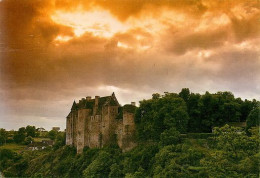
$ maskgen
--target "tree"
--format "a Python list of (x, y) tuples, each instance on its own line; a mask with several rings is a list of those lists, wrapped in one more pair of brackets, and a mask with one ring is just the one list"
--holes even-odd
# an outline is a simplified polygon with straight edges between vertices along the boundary
[(20, 127), (22, 128), (18, 128), (20, 129), (16, 132), (15, 133), (13, 138), (16, 143), (21, 143), (25, 140), (26, 134), (26, 129), (24, 127)]
[(174, 128), (170, 128), (169, 130), (165, 130), (162, 134), (161, 132), (160, 139), (160, 144), (163, 146), (174, 144), (176, 144), (180, 142), (180, 133)]
[(6, 142), (8, 135), (6, 130), (2, 128), (0, 128), (0, 146), (6, 143)]
[(252, 127), (260, 126), (260, 107), (257, 107), (253, 109), (248, 116), (246, 121), (247, 125), (247, 130)]
[(32, 126), (28, 125), (25, 130), (26, 130), (27, 136), (28, 138), (28, 136), (35, 137), (36, 135), (36, 130), (35, 126)]
[(188, 128), (188, 132), (202, 132), (201, 124), (200, 109), (199, 110), (200, 103), (200, 99), (201, 95), (199, 94), (197, 94), (191, 93), (189, 99), (187, 103), (187, 110), (189, 115)]
[(57, 134), (55, 141), (54, 148), (57, 149), (65, 145), (66, 143), (66, 137), (64, 132), (61, 132)]
[(178, 131), (182, 133), (186, 132), (188, 120), (189, 118), (187, 112), (187, 108), (185, 103), (183, 99), (176, 94), (172, 93), (167, 93), (166, 95), (160, 98), (156, 99), (144, 100), (140, 102), (140, 107), (136, 109), (135, 121), (137, 129), (137, 135), (139, 139), (144, 140), (150, 139), (155, 140), (160, 140), (160, 135), (165, 129), (169, 129), (175, 127)]
[(30, 136), (29, 136), (25, 138), (25, 144), (27, 145), (33, 142), (33, 138)]
[(122, 170), (118, 164), (116, 163), (115, 163), (111, 165), (110, 168), (109, 178), (119, 178), (124, 177), (123, 174)]
[(183, 100), (187, 103), (190, 97), (190, 92), (189, 88), (183, 88), (179, 94), (180, 97), (184, 99)]
[(153, 95), (152, 93), (152, 99), (158, 99), (162, 96), (158, 93), (154, 93)]
[(250, 130), (252, 136), (247, 136), (245, 132), (241, 132), (241, 128), (233, 127), (226, 125), (221, 128), (215, 128), (214, 133), (216, 136), (216, 144), (215, 149), (212, 153), (200, 162), (205, 166), (207, 174), (211, 177), (256, 177), (259, 175), (259, 171), (256, 165), (259, 165), (259, 144), (260, 142), (258, 132)]
[(83, 172), (83, 175), (86, 177), (108, 177), (110, 171), (110, 167), (112, 163), (111, 154), (107, 152), (103, 151), (101, 151), (98, 155), (91, 163)]
[(245, 98), (245, 102), (244, 100), (241, 104), (240, 113), (241, 111), (241, 116), (240, 121), (245, 122), (250, 112), (254, 107), (255, 103), (254, 105), (254, 101), (250, 101), (246, 99)]
[(239, 122), (240, 120), (241, 115), (240, 110), (240, 104), (239, 104), (235, 102), (228, 102), (230, 103), (225, 103), (224, 106), (224, 115), (225, 115), (227, 119), (225, 120), (228, 122)]
[(48, 132), (48, 136), (51, 140), (55, 140), (57, 135), (58, 135), (58, 132), (54, 130), (52, 130)]

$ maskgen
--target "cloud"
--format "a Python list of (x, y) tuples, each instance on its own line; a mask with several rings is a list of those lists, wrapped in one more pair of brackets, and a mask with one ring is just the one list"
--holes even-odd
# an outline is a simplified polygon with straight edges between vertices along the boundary
[[(23, 118), (22, 124), (39, 123), (47, 125), (50, 120), (54, 120), (60, 124), (65, 124), (62, 120), (68, 113), (72, 102), (88, 95), (110, 95), (114, 90), (123, 104), (149, 97), (152, 93), (168, 91), (177, 92), (184, 87), (189, 87), (192, 91), (197, 92), (224, 90), (233, 90), (237, 96), (254, 98), (260, 92), (259, 79), (259, 26), (255, 25), (259, 15), (259, 9), (254, 1), (247, 2), (239, 1), (226, 1), (222, 3), (214, 1), (141, 1), (109, 1), (75, 1), (5, 0), (0, 2), (0, 20), (1, 26), (0, 41), (0, 67), (1, 77), (0, 94), (4, 99), (0, 102), (1, 108), (5, 107), (5, 111), (0, 113), (1, 118), (0, 122), (7, 126), (7, 120), (20, 122), (18, 118)], [(84, 18), (74, 18), (57, 20), (52, 16), (58, 12), (73, 14), (83, 14)], [(108, 23), (106, 18), (98, 18), (91, 21), (83, 21), (93, 12), (103, 12), (108, 15), (112, 23)], [(111, 30), (113, 24), (122, 24), (122, 30)], [(82, 27), (82, 33), (76, 35), (75, 30)], [(110, 32), (108, 36), (97, 30), (105, 31), (106, 29)]]

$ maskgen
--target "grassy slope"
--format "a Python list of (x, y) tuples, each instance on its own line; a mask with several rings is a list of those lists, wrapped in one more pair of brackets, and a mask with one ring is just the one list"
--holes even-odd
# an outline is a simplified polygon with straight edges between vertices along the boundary
[[(7, 144), (0, 146), (0, 149), (7, 149), (17, 152), (23, 151), (25, 150), (27, 146), (25, 145), (13, 143), (7, 143)], [(51, 140), (48, 138), (40, 138), (36, 137), (38, 138), (33, 138), (35, 142), (42, 142), (42, 140)]]
[(2, 146), (0, 146), (0, 149), (7, 149), (17, 152), (19, 152), (25, 149), (26, 147), (26, 145), (19, 145), (15, 143), (9, 143), (7, 144), (6, 144)]

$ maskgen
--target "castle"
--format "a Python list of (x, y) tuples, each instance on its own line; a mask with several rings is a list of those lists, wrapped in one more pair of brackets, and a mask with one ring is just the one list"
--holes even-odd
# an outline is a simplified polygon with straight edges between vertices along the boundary
[(134, 101), (130, 104), (125, 105), (122, 107), (119, 103), (114, 93), (110, 96), (102, 97), (97, 96), (93, 99), (90, 97), (82, 98), (77, 104), (74, 100), (70, 113), (67, 117), (66, 124), (66, 145), (71, 145), (76, 147), (78, 154), (82, 152), (85, 146), (92, 148), (100, 148), (106, 145), (113, 144), (117, 144), (124, 151), (129, 150), (135, 146), (134, 137), (135, 129), (134, 118), (134, 114), (136, 107)]

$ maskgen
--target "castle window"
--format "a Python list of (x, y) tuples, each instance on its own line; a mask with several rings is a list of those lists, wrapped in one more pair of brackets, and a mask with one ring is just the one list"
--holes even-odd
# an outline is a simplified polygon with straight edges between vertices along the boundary
[(96, 118), (95, 116), (97, 123), (100, 119), (100, 115), (96, 115)]

